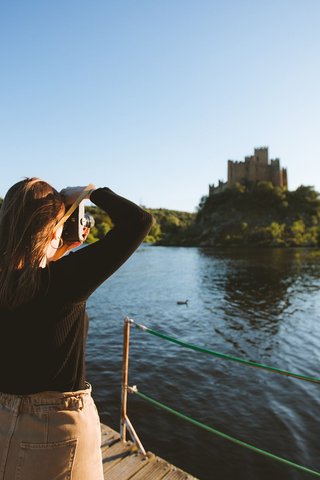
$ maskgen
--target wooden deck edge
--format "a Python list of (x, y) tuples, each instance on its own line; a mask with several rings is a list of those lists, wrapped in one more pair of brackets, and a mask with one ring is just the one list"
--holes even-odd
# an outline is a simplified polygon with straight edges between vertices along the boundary
[(101, 422), (101, 446), (105, 479), (116, 480), (146, 480), (150, 479), (159, 480), (200, 480), (151, 452), (147, 451), (146, 457), (139, 451), (135, 443), (130, 440), (125, 443), (121, 441), (119, 433)]

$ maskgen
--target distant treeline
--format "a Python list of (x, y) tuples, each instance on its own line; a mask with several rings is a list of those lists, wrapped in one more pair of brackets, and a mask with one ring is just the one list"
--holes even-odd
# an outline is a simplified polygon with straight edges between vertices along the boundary
[[(155, 244), (159, 244), (162, 242), (170, 244), (176, 244), (176, 242), (182, 238), (184, 231), (188, 231), (191, 226), (194, 222), (196, 214), (166, 209), (150, 209), (146, 207), (142, 207), (153, 215), (154, 218), (154, 222), (148, 235), (145, 239), (145, 242)], [(95, 220), (95, 224), (88, 237), (87, 242), (93, 242), (103, 237), (112, 227), (112, 222), (108, 215), (99, 208), (97, 207), (87, 207), (86, 211), (92, 215)]]
[[(214, 247), (229, 246), (295, 247), (320, 247), (320, 200), (319, 193), (310, 186), (301, 186), (294, 191), (288, 191), (280, 187), (276, 187), (270, 182), (261, 182), (250, 188), (239, 183), (218, 193), (201, 199), (196, 213), (185, 212), (161, 208), (157, 209), (144, 208), (153, 214), (155, 221), (145, 241), (157, 245), (192, 246), (210, 246)], [(95, 224), (88, 237), (87, 242), (93, 242), (104, 237), (107, 232), (112, 228), (112, 221), (104, 211), (95, 206), (86, 207), (86, 211), (92, 214), (95, 220)]]

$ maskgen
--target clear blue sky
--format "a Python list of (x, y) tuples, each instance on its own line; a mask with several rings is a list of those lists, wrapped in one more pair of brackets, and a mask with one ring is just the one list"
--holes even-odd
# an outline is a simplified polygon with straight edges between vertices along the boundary
[(289, 188), (293, 190), (301, 184), (312, 185), (320, 192), (320, 4), (318, 0), (56, 0), (12, 0), (0, 3), (0, 197), (14, 183), (26, 176), (39, 176), (60, 189), (68, 185), (86, 185), (107, 186), (136, 202), (154, 208), (159, 207), (193, 211), (208, 190), (208, 184), (227, 179), (227, 159), (242, 160), (256, 147), (268, 145), (271, 158), (280, 157), (281, 165), (288, 169)]

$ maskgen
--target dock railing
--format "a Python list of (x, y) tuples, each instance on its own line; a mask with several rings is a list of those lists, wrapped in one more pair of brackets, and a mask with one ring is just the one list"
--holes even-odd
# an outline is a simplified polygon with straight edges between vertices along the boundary
[(307, 473), (320, 478), (320, 472), (296, 463), (250, 444), (226, 434), (210, 426), (204, 424), (154, 399), (139, 391), (136, 385), (129, 386), (128, 382), (129, 376), (129, 360), (130, 338), (130, 330), (132, 326), (143, 332), (145, 332), (164, 340), (174, 343), (184, 348), (190, 349), (226, 360), (236, 362), (248, 366), (261, 369), (271, 373), (278, 374), (309, 382), (320, 384), (320, 378), (309, 376), (299, 374), (240, 358), (228, 355), (182, 341), (138, 323), (129, 317), (125, 317), (124, 322), (123, 351), (122, 385), (121, 394), (121, 409), (120, 432), (121, 440), (125, 442), (127, 429), (132, 439), (136, 444), (138, 449), (146, 456), (146, 452), (138, 436), (129, 419), (127, 414), (128, 392), (136, 395), (145, 401), (160, 409), (164, 410), (179, 418), (229, 441), (276, 461), (303, 472)]

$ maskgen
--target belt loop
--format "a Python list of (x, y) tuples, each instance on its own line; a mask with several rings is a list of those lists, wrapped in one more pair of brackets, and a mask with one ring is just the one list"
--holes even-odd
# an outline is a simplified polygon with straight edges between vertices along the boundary
[(17, 410), (19, 414), (22, 412), (23, 408), (23, 398), (21, 396), (17, 396), (14, 403), (15, 403), (15, 409)]

